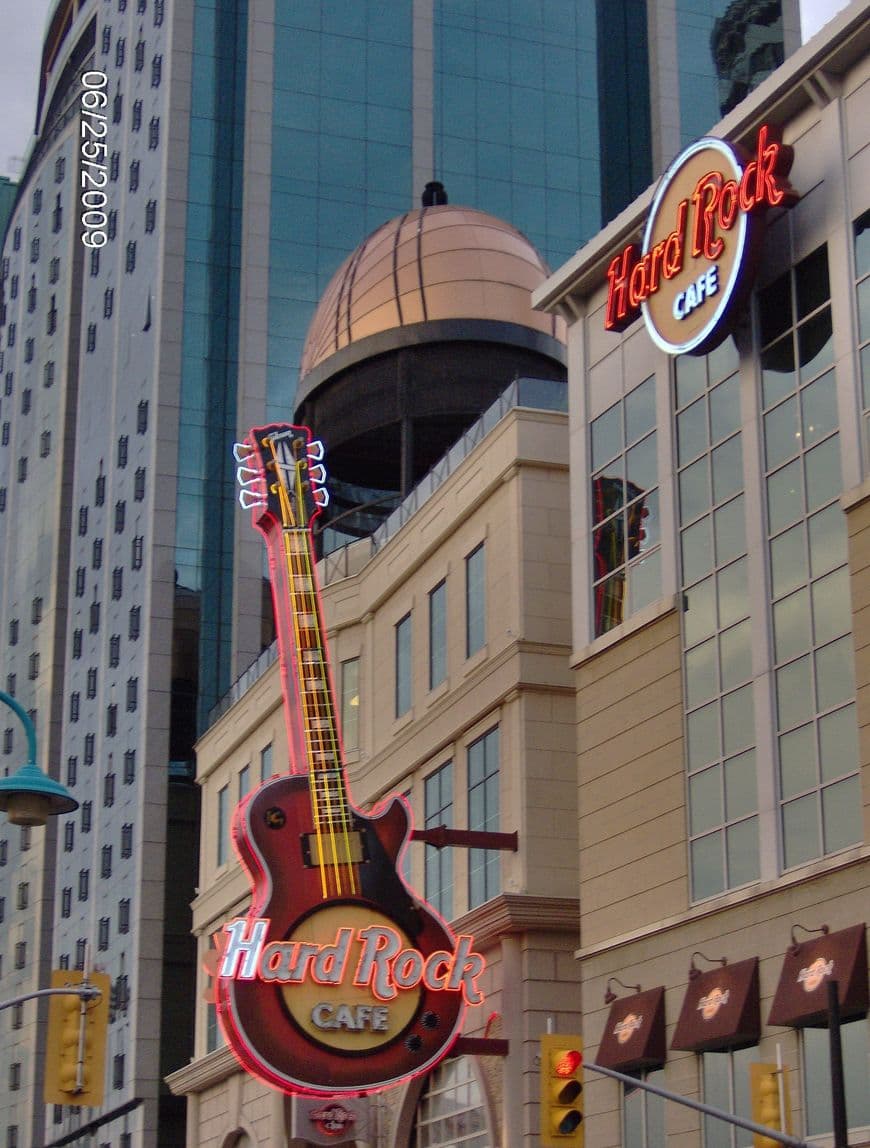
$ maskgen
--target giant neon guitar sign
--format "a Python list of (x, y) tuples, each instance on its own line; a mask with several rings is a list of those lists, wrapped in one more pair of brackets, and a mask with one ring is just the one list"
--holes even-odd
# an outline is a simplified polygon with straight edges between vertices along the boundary
[(448, 1052), (459, 1030), (466, 1005), (483, 1001), (479, 980), (485, 964), (467, 936), (455, 937), (432, 909), (413, 895), (398, 873), (398, 862), (410, 832), (409, 810), (398, 796), (366, 816), (352, 805), (348, 796), (309, 528), (326, 499), (322, 444), (312, 442), (307, 428), (276, 424), (252, 430), (246, 442), (236, 446), (242, 502), (267, 543), (278, 632), (282, 682), (288, 725), (299, 725), (304, 747), (304, 769), (267, 782), (236, 807), (232, 838), (252, 885), (252, 902), (247, 916), (227, 923), (220, 939), (216, 983), (218, 1014), (228, 1043), (246, 1069), (283, 1091), (351, 1094), (389, 1086), (430, 1068)]

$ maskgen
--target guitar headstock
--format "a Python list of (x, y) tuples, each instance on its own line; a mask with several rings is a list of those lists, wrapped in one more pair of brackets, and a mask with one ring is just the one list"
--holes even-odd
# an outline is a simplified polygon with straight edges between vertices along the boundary
[(253, 510), (255, 524), (262, 528), (272, 519), (279, 527), (307, 529), (320, 510), (329, 503), (329, 495), (325, 487), (326, 469), (322, 462), (324, 445), (318, 440), (312, 440), (309, 428), (288, 424), (272, 424), (250, 431), (245, 441), (234, 445), (234, 457), (238, 463), (237, 478), (240, 485), (239, 500), (242, 508)]

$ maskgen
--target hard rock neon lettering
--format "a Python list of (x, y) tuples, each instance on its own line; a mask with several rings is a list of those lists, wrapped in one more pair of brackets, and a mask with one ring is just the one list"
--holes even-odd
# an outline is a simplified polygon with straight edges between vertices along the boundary
[[(709, 170), (698, 179), (689, 197), (678, 203), (674, 228), (667, 237), (644, 251), (636, 244), (629, 244), (608, 266), (608, 297), (605, 315), (605, 328), (620, 332), (638, 317), (641, 305), (683, 270), (687, 257), (716, 262), (725, 251), (728, 233), (734, 228), (741, 214), (755, 214), (772, 207), (793, 203), (797, 197), (786, 178), (792, 159), (791, 149), (772, 137), (773, 129), (765, 125), (759, 130), (754, 157), (745, 164), (738, 180), (727, 178), (719, 171)], [(693, 309), (684, 307), (686, 291), (681, 306), (684, 313), (675, 316), (682, 319)], [(705, 298), (714, 292), (706, 291)]]
[(425, 956), (416, 949), (404, 947), (401, 935), (393, 927), (376, 925), (356, 930), (349, 927), (338, 929), (333, 943), (328, 944), (300, 941), (265, 942), (271, 921), (265, 918), (238, 918), (224, 926), (227, 941), (218, 971), (218, 977), (243, 980), (259, 980), (283, 984), (301, 984), (310, 981), (326, 985), (353, 984), (367, 989), (380, 1001), (393, 1001), (402, 990), (415, 988), (421, 984), (433, 991), (461, 992), (467, 1004), (479, 1004), (485, 998), (477, 983), (485, 968), (484, 958), (473, 950), (473, 937), (460, 935), (452, 952), (439, 950)]

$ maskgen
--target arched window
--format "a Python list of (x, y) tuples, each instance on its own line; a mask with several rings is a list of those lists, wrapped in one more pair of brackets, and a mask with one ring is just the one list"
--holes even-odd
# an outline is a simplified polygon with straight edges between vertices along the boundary
[(483, 1095), (470, 1059), (465, 1057), (442, 1061), (429, 1076), (417, 1106), (411, 1143), (412, 1148), (489, 1148), (493, 1140), (489, 1134)]

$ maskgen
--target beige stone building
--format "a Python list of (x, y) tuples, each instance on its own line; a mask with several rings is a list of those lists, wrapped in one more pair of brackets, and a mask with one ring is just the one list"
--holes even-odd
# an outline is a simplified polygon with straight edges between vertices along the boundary
[[(863, 985), (843, 1027), (849, 1143), (870, 1140), (865, 925), (870, 907), (870, 669), (867, 657), (870, 353), (870, 67), (867, 5), (853, 3), (713, 130), (751, 152), (762, 124), (778, 125), (795, 155), (789, 178), (801, 199), (771, 211), (751, 297), (725, 342), (704, 356), (670, 356), (653, 341), (642, 317), (619, 332), (605, 330), (609, 267), (629, 242), (639, 242), (658, 188), (651, 188), (535, 293), (536, 304), (568, 319), (573, 621), (571, 662), (577, 694), (580, 946), (583, 1028), (589, 1057), (640, 1073), (674, 1091), (749, 1116), (749, 1062), (784, 1060), (795, 1133), (829, 1144), (832, 1126), (827, 1031), (772, 1003), (791, 986), (809, 999), (812, 961), (819, 958), (842, 992), (853, 974), (834, 946), (854, 944), (855, 976)], [(588, 1073), (585, 1141), (594, 1148), (750, 1144), (752, 1135)], [(639, 1049), (628, 1038), (627, 1022), (651, 1021), (650, 989), (664, 990), (656, 1047)], [(737, 1001), (741, 970), (746, 972), (747, 1010), (713, 1034), (717, 987)]]

